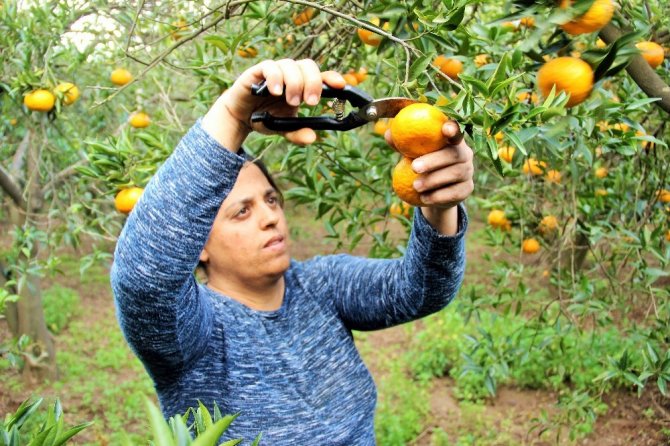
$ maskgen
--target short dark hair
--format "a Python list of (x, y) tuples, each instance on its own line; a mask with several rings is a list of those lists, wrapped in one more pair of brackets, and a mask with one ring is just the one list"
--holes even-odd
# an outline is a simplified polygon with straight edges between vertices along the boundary
[(245, 151), (241, 148), (238, 152), (238, 154), (244, 157), (247, 161), (252, 163), (256, 165), (261, 171), (269, 183), (279, 196), (279, 200), (282, 207), (284, 203), (284, 198), (282, 193), (269, 171), (267, 167), (259, 157), (252, 156)]

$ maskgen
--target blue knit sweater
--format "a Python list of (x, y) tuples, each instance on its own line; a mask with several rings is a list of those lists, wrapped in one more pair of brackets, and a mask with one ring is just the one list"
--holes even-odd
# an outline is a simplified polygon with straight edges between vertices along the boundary
[(233, 186), (245, 159), (221, 147), (198, 123), (193, 126), (147, 186), (146, 190), (127, 220), (117, 244), (111, 278), (119, 322), (126, 339), (152, 376), (164, 416), (181, 414), (201, 400), (210, 410), (216, 402), (223, 413), (240, 413), (223, 438), (244, 438), (248, 442), (262, 431), (264, 445), (374, 445), (373, 422), (377, 389), (353, 342), (351, 330), (377, 330), (410, 321), (443, 309), (451, 300), (461, 285), (465, 265), (464, 241), (467, 219), (463, 208), (459, 206), (459, 232), (454, 236), (440, 236), (417, 211), (406, 253), (402, 259), (368, 259), (345, 255), (320, 256), (304, 262), (292, 261), (285, 275), (285, 294), (281, 308), (275, 311), (256, 311), (195, 281), (193, 273), (220, 205)]

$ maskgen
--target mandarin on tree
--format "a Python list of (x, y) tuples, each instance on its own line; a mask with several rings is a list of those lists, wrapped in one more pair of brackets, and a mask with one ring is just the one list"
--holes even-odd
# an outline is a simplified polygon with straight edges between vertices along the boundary
[(342, 75), (342, 76), (347, 84), (353, 86), (357, 86), (359, 82), (357, 77), (355, 74), (351, 73), (346, 73)]
[(494, 228), (505, 229), (509, 229), (510, 223), (506, 216), (504, 211), (499, 209), (494, 209), (489, 212), (487, 217), (487, 221), (489, 225), (493, 226)]
[(128, 84), (133, 78), (132, 74), (126, 69), (122, 68), (118, 68), (113, 70), (110, 76), (110, 79), (112, 83), (118, 86), (122, 86)]
[(522, 172), (527, 175), (538, 176), (543, 174), (547, 166), (546, 162), (542, 161), (538, 161), (537, 159), (531, 157), (527, 159), (524, 163), (522, 167)]
[(137, 112), (132, 114), (129, 118), (128, 122), (132, 127), (137, 128), (145, 128), (149, 126), (151, 122), (150, 118), (147, 113), (141, 112)]
[(598, 179), (602, 179), (606, 177), (607, 176), (609, 172), (607, 168), (605, 167), (599, 167), (595, 170), (594, 174)]
[(120, 190), (115, 197), (114, 203), (117, 211), (126, 214), (130, 213), (141, 196), (144, 190), (143, 188), (139, 187), (131, 187)]
[(397, 217), (404, 216), (402, 217), (409, 218), (410, 216), (410, 210), (411, 206), (407, 203), (403, 202), (396, 202), (394, 201), (391, 205), (389, 209), (390, 215)]
[(508, 163), (511, 163), (516, 149), (514, 147), (510, 146), (506, 146), (504, 147), (500, 147), (498, 150), (498, 157), (504, 161)]
[(457, 59), (449, 58), (443, 55), (439, 55), (433, 60), (433, 65), (437, 67), (441, 72), (447, 76), (452, 79), (457, 79), (459, 75), (463, 69), (463, 65), (461, 61)]
[(80, 92), (77, 86), (72, 83), (68, 82), (64, 82), (56, 85), (55, 91), (62, 93), (62, 100), (64, 105), (70, 105), (74, 103), (80, 96)]
[(533, 254), (537, 253), (540, 249), (540, 243), (534, 238), (528, 238), (522, 241), (522, 249), (523, 253), (529, 254)]
[(657, 192), (658, 201), (665, 204), (670, 203), (670, 190), (662, 189)]
[[(613, 0), (595, 0), (587, 11), (582, 15), (560, 26), (563, 30), (572, 35), (576, 35), (594, 32), (599, 30), (609, 23), (614, 13), (615, 6)], [(561, 0), (560, 7), (567, 8), (571, 6), (573, 2), (572, 0)]]
[(436, 107), (425, 103), (415, 103), (403, 108), (394, 118), (391, 122), (391, 138), (397, 150), (406, 157), (416, 158), (439, 149), (447, 145), (448, 141), (442, 130), (443, 125), (448, 121), (448, 117)]
[(24, 104), (28, 109), (32, 111), (47, 112), (53, 109), (56, 101), (56, 97), (51, 91), (44, 89), (37, 89), (27, 94), (24, 98)]
[(590, 65), (581, 59), (570, 57), (559, 57), (544, 64), (537, 73), (537, 84), (540, 91), (545, 98), (549, 95), (554, 85), (557, 93), (563, 91), (571, 95), (566, 106), (571, 107), (579, 104), (588, 98), (593, 88), (594, 78), (594, 72)]
[(561, 173), (557, 170), (553, 169), (551, 169), (546, 172), (545, 178), (547, 182), (555, 184), (560, 184), (561, 182), (562, 177)]
[(654, 69), (661, 65), (664, 59), (664, 51), (663, 47), (658, 44), (654, 42), (648, 41), (644, 41), (636, 44), (636, 46), (641, 52), (642, 57), (645, 59), (652, 69)]
[(543, 217), (539, 225), (539, 231), (544, 234), (548, 234), (554, 231), (558, 228), (558, 218), (553, 215), (548, 215)]
[[(360, 39), (363, 43), (367, 45), (376, 47), (380, 45), (384, 37), (381, 35), (367, 29), (363, 28), (357, 28), (357, 34)], [(379, 28), (380, 22), (379, 18), (375, 17), (369, 21), (375, 26)], [(382, 26), (382, 30), (387, 31), (391, 25), (387, 22)]]
[(246, 46), (248, 47), (244, 47), (238, 48), (237, 53), (240, 57), (245, 58), (253, 58), (257, 56), (258, 55), (258, 51), (255, 47), (251, 46)]
[(487, 54), (479, 54), (475, 56), (474, 61), (475, 64), (478, 68), (483, 66), (489, 63), (489, 55)]

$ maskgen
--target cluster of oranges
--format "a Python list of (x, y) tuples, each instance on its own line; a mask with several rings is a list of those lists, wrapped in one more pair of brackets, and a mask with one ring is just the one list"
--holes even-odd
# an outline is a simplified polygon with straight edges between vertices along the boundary
[(52, 91), (44, 88), (36, 89), (28, 93), (24, 97), (24, 104), (30, 111), (47, 112), (52, 110), (56, 104), (57, 96), (61, 98), (62, 104), (67, 106), (72, 104), (77, 101), (80, 95), (79, 89), (75, 84), (68, 82), (61, 82)]
[[(131, 72), (124, 68), (115, 68), (110, 75), (110, 80), (114, 85), (123, 86), (127, 84), (133, 80), (133, 76)], [(135, 128), (145, 128), (149, 126), (151, 122), (149, 115), (140, 111), (131, 114), (128, 119), (129, 125)]]
[(367, 79), (368, 73), (367, 68), (362, 67), (357, 70), (351, 69), (346, 73), (342, 75), (348, 85), (354, 86), (358, 85)]
[[(537, 73), (537, 87), (546, 98), (554, 87), (557, 93), (564, 92), (570, 95), (566, 106), (570, 107), (580, 104), (589, 97), (593, 88), (594, 80), (594, 72), (590, 65), (579, 57), (566, 56), (547, 61)], [(596, 32), (609, 23), (614, 13), (615, 5), (613, 0), (595, 0), (589, 9), (582, 15), (560, 26), (569, 35), (578, 35)], [(663, 62), (664, 54), (663, 48), (654, 42), (644, 41), (636, 45), (641, 54), (651, 67), (655, 69)], [(571, 6), (573, 0), (561, 0), (560, 8), (567, 8)], [(606, 46), (605, 42), (599, 41), (596, 46), (602, 49)]]
[[(499, 209), (494, 209), (489, 212), (487, 219), (488, 224), (495, 229), (501, 230), (507, 232), (511, 231), (511, 222), (507, 217), (504, 211)], [(541, 219), (537, 227), (537, 231), (545, 238), (549, 238), (555, 235), (558, 231), (559, 221), (555, 215), (547, 214)], [(534, 237), (530, 237), (523, 240), (521, 244), (521, 249), (524, 254), (534, 254), (540, 251), (541, 245), (538, 239)]]
[(396, 149), (403, 156), (392, 172), (392, 180), (393, 188), (398, 197), (405, 202), (415, 206), (424, 205), (419, 193), (414, 187), (414, 182), (420, 177), (412, 168), (412, 161), (416, 158), (435, 151), (447, 145), (448, 141), (442, 130), (444, 124), (448, 121), (448, 117), (437, 108), (425, 103), (415, 103), (402, 109), (390, 123), (391, 138)]

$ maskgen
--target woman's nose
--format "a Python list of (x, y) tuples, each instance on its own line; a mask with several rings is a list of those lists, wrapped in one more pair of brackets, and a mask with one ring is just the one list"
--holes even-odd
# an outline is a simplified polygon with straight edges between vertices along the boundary
[(261, 224), (264, 227), (272, 226), (276, 225), (279, 220), (282, 210), (280, 206), (274, 207), (268, 204), (266, 204), (262, 207)]

